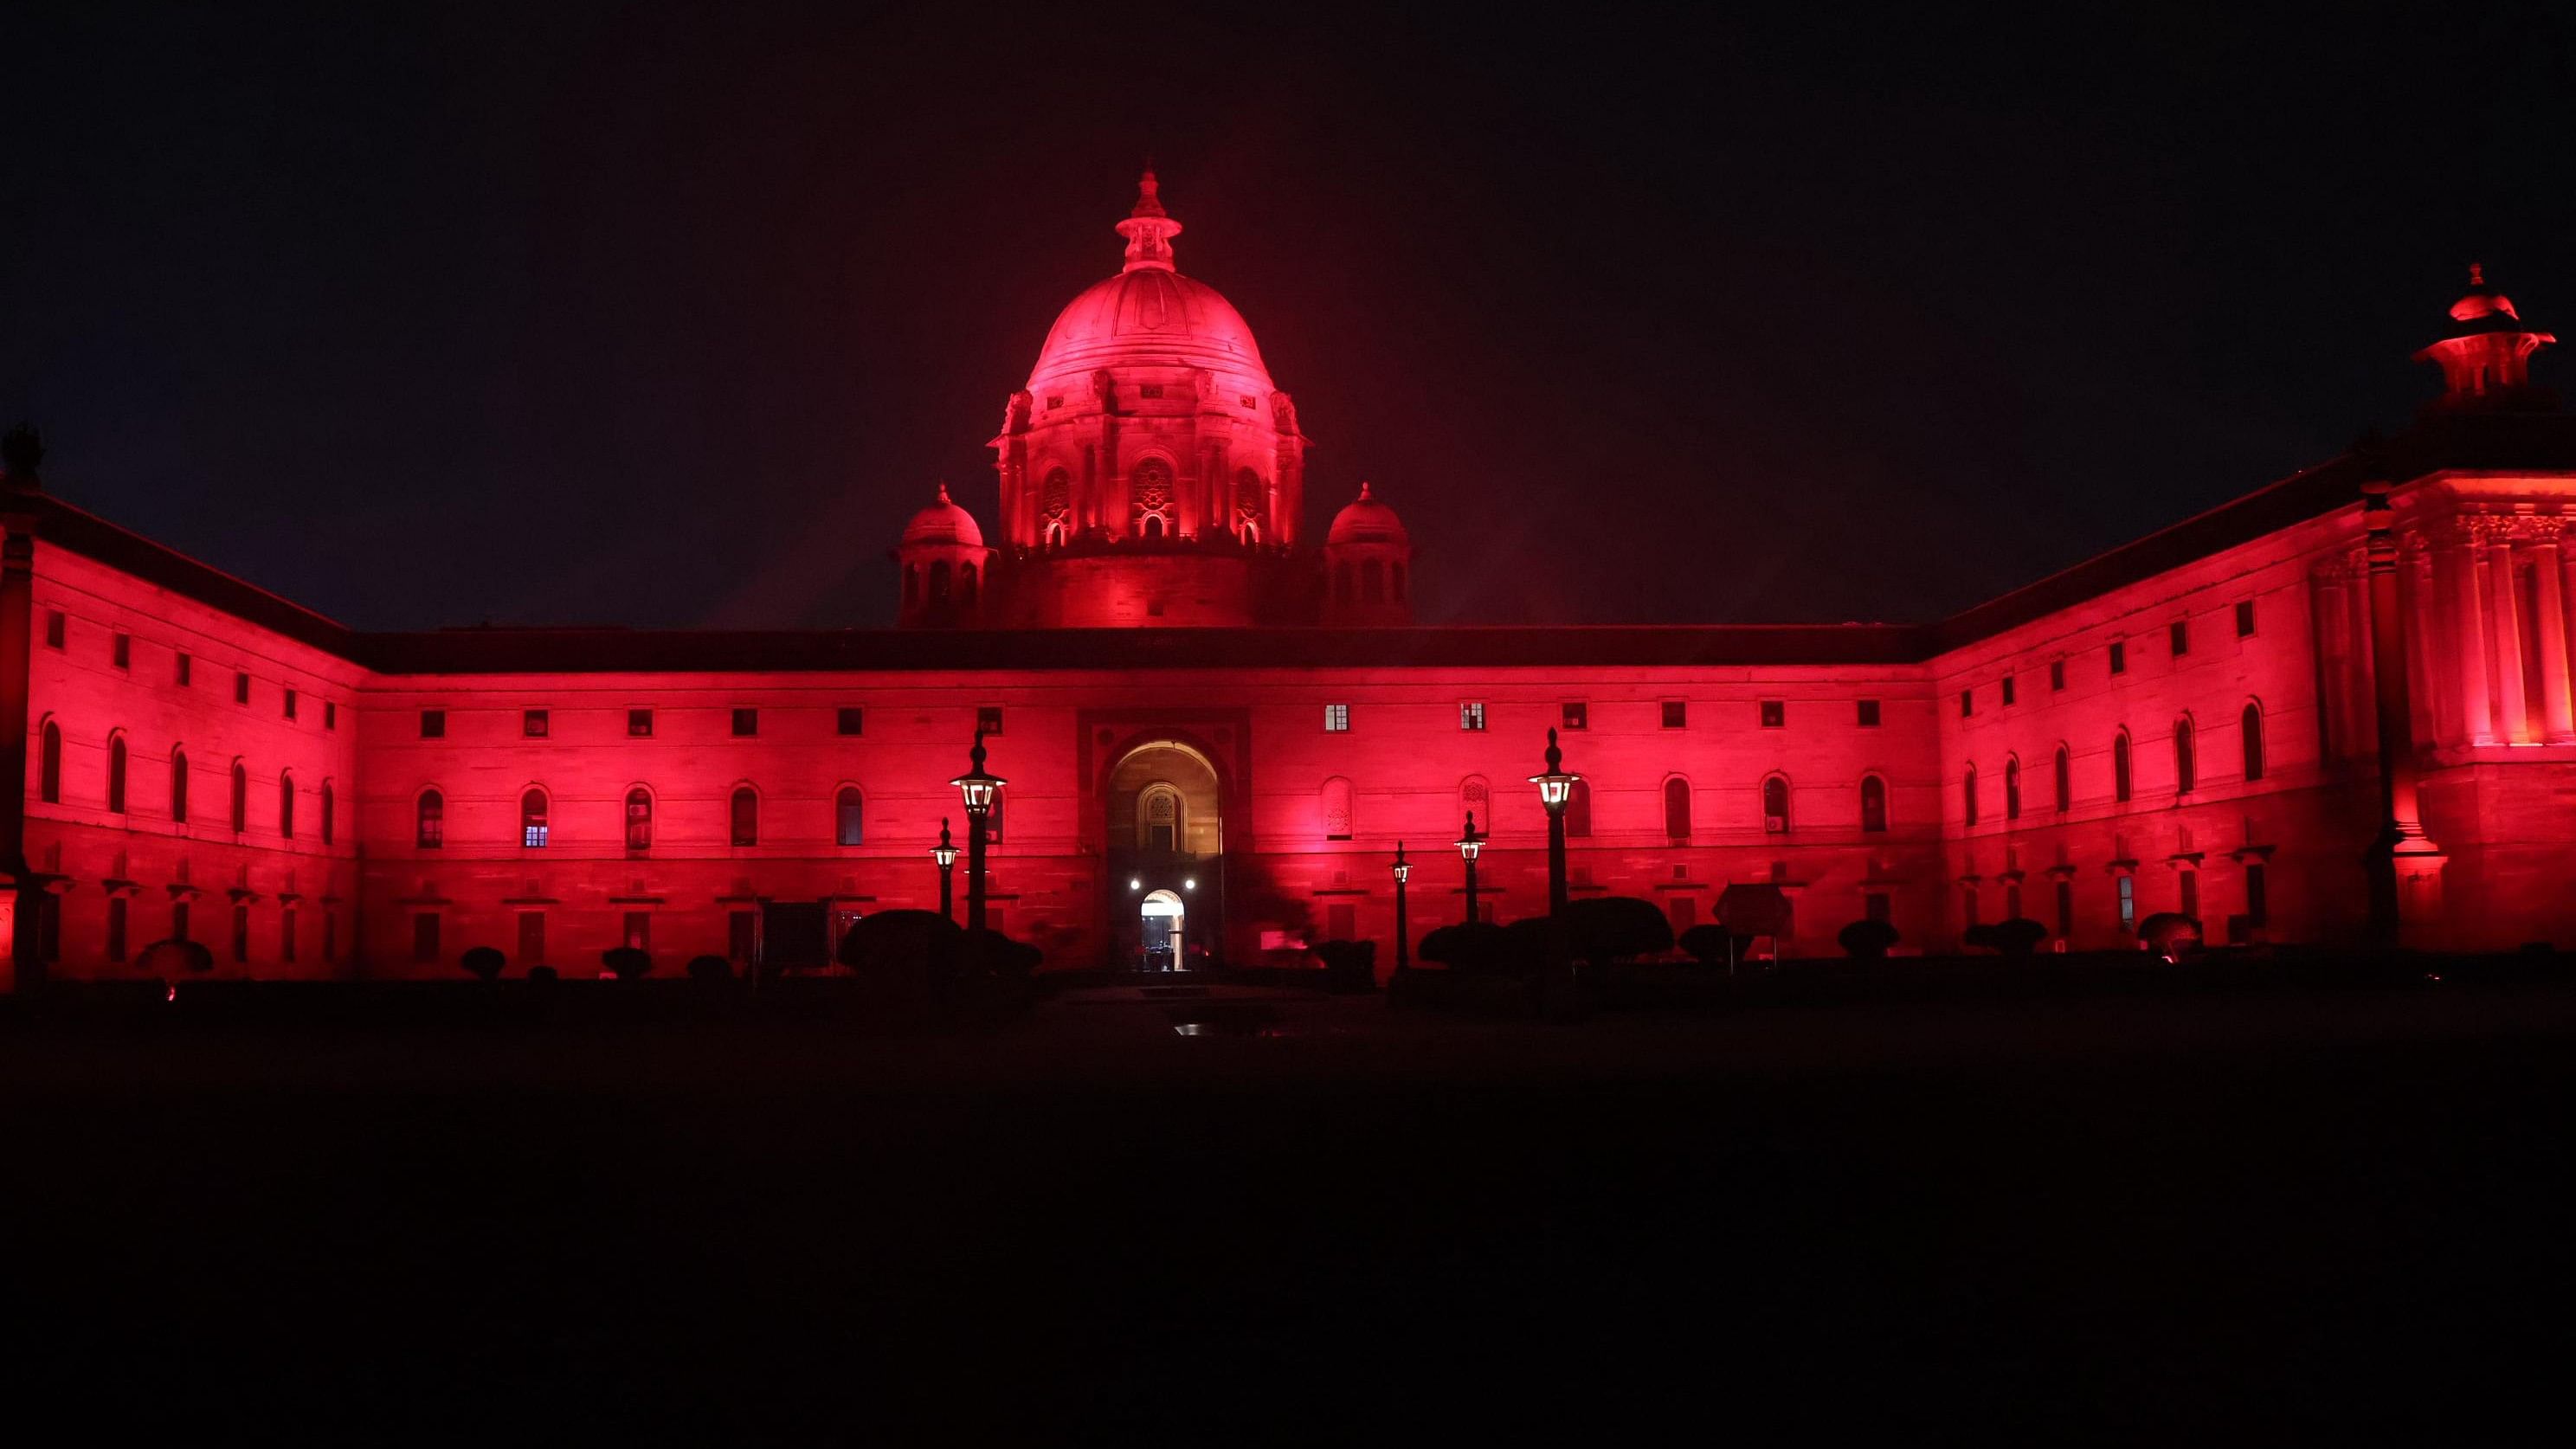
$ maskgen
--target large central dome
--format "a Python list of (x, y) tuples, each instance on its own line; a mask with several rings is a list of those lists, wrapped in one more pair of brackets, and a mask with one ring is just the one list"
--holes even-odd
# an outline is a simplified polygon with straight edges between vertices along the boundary
[(1134, 212), (1116, 228), (1128, 240), (1123, 271), (1088, 287), (1063, 309), (1049, 333), (1028, 383), (1031, 393), (1102, 370), (1129, 367), (1206, 369), (1241, 389), (1249, 385), (1265, 396), (1273, 387), (1249, 327), (1239, 312), (1215, 289), (1176, 272), (1169, 240), (1183, 229), (1160, 205), (1155, 177), (1146, 173)]

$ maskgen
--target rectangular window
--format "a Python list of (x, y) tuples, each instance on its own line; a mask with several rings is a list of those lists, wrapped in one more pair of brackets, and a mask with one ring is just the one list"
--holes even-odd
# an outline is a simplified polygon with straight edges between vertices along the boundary
[(1355, 906), (1348, 903), (1332, 903), (1327, 906), (1327, 938), (1334, 940), (1350, 940), (1356, 935)]
[(192, 655), (181, 653), (175, 656), (175, 683), (182, 688), (192, 685)]
[(1460, 729), (1467, 731), (1482, 731), (1486, 728), (1485, 707), (1482, 702), (1465, 702), (1460, 705)]
[(1696, 899), (1688, 894), (1676, 893), (1668, 898), (1667, 911), (1672, 931), (1677, 938), (1696, 926)]
[(2179, 872), (2179, 895), (2181, 914), (2196, 920), (2199, 916), (2198, 871), (2186, 869)]
[(2169, 640), (2171, 653), (2177, 657), (2189, 654), (2190, 646), (2188, 623), (2184, 620), (2175, 620), (2169, 626)]
[(127, 939), (128, 901), (124, 896), (110, 898), (107, 904), (106, 931), (106, 957), (112, 963), (126, 962), (128, 951)]
[(1865, 919), (1875, 923), (1888, 924), (1892, 919), (1892, 908), (1891, 897), (1885, 892), (1869, 892), (1864, 896)]
[(123, 633), (116, 633), (112, 641), (112, 664), (119, 669), (129, 669), (131, 660), (131, 637)]
[(758, 734), (758, 710), (754, 708), (738, 708), (731, 710), (731, 732), (734, 737), (752, 737)]
[(627, 731), (630, 738), (651, 738), (654, 731), (654, 712), (649, 709), (630, 709), (628, 712)]
[(1324, 723), (1323, 727), (1326, 732), (1347, 732), (1349, 728), (1349, 706), (1345, 704), (1327, 704), (1324, 708)]
[(336, 964), (338, 960), (337, 914), (333, 911), (326, 911), (322, 939), (322, 951), (324, 963)]
[(1964, 924), (1970, 927), (1980, 924), (1980, 905), (1978, 888), (1973, 885), (1963, 886), (1962, 907)]
[(841, 707), (837, 710), (836, 721), (837, 734), (846, 737), (857, 737), (863, 734), (864, 715), (862, 707)]
[(2251, 637), (2256, 632), (2255, 603), (2251, 600), (2241, 600), (2234, 605), (2234, 619), (2235, 633), (2238, 638)]
[(234, 698), (237, 705), (249, 705), (251, 696), (251, 676), (246, 672), (236, 671), (234, 685)]
[(977, 709), (977, 731), (987, 735), (998, 735), (1003, 733), (1003, 712), (999, 706), (984, 706)]
[(1574, 701), (1561, 704), (1561, 726), (1563, 730), (1570, 731), (1585, 730), (1588, 726), (1588, 706), (1586, 702)]
[(282, 908), (280, 920), (279, 958), (282, 963), (294, 963), (297, 958), (297, 911), (293, 906)]
[(446, 733), (446, 717), (443, 709), (425, 709), (420, 712), (419, 723), (419, 737), (427, 739), (443, 738)]
[(2063, 691), (2066, 686), (2066, 677), (2065, 662), (2061, 660), (2051, 661), (2049, 668), (2050, 686), (2052, 691)]
[(518, 916), (518, 962), (523, 968), (546, 963), (546, 917), (542, 911), (525, 911)]
[(2071, 937), (2073, 930), (2074, 911), (2072, 882), (2061, 879), (2055, 883), (2054, 893), (2057, 922), (2057, 934), (2062, 938)]
[(1785, 702), (1777, 699), (1767, 699), (1759, 702), (1758, 709), (1758, 716), (1760, 727), (1768, 729), (1776, 729), (1785, 727)]
[(1857, 702), (1857, 723), (1859, 727), (1870, 728), (1879, 727), (1881, 722), (1881, 701), (1874, 699), (1862, 699)]
[(523, 711), (523, 737), (540, 739), (548, 737), (550, 726), (549, 711), (542, 709), (531, 709)]
[(1974, 711), (1974, 700), (1972, 687), (1960, 690), (1959, 699), (1959, 714), (1963, 717), (1972, 716)]
[(2016, 677), (2007, 674), (2000, 682), (2001, 703), (2003, 707), (2009, 708), (2015, 705), (2017, 698)]
[(2123, 932), (2134, 932), (2137, 923), (2135, 897), (2134, 876), (2122, 875), (2117, 880), (2118, 920)]
[(60, 610), (49, 610), (46, 615), (45, 640), (47, 646), (59, 650), (65, 647), (67, 628), (66, 616)]
[(728, 954), (730, 959), (739, 964), (749, 964), (754, 961), (757, 949), (757, 914), (749, 910), (735, 910), (728, 913)]
[(283, 691), (282, 698), (282, 710), (283, 718), (290, 721), (297, 719), (299, 707), (298, 691), (290, 688)]
[(2124, 642), (2116, 641), (2108, 645), (2108, 654), (2109, 672), (2114, 676), (2126, 674), (2126, 651)]
[(415, 964), (428, 965), (437, 963), (440, 955), (440, 917), (434, 912), (419, 912), (413, 916), (413, 960)]
[(233, 907), (231, 939), (231, 959), (238, 965), (249, 961), (250, 911), (247, 903), (238, 903)]
[(1665, 729), (1682, 729), (1687, 727), (1688, 711), (1687, 701), (1679, 700), (1666, 700), (1661, 702), (1661, 727)]
[(173, 904), (171, 911), (171, 939), (184, 942), (190, 940), (190, 917), (189, 906), (186, 901), (178, 901)]
[(2268, 924), (2268, 885), (2265, 865), (2258, 861), (2248, 863), (2245, 868), (2245, 914), (2250, 925), (2260, 927)]
[(324, 726), (327, 731), (336, 730), (336, 702), (326, 700), (324, 707)]
[(651, 950), (651, 912), (631, 911), (624, 913), (622, 929), (622, 944), (629, 948), (646, 951)]

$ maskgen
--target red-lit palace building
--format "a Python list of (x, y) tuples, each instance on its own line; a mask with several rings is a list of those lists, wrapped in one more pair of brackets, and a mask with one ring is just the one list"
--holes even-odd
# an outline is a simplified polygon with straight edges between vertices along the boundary
[(1937, 951), (1978, 920), (2032, 917), (2077, 949), (2121, 945), (2154, 912), (2196, 916), (2212, 939), (2337, 942), (2389, 931), (2434, 946), (2576, 945), (2576, 699), (2571, 697), (2576, 429), (2527, 378), (2531, 355), (2551, 341), (2478, 280), (2423, 349), (2442, 385), (2411, 428), (1947, 620), (1892, 625), (1426, 628), (1411, 623), (1414, 551), (1393, 507), (1364, 487), (1317, 539), (1301, 531), (1308, 438), (1241, 314), (1174, 264), (1176, 233), (1149, 179), (1122, 233), (1125, 265), (1066, 305), (992, 441), (999, 506), (981, 520), (940, 492), (898, 542), (899, 628), (750, 633), (532, 629), (360, 634), (59, 500), (22, 440), (1, 499), (0, 672), (25, 789), (0, 841), (18, 881), (15, 960), (39, 951), (65, 977), (130, 974), (144, 943), (180, 935), (208, 945), (223, 974), (357, 976), (447, 973), (470, 945), (580, 971), (623, 942), (665, 962), (758, 951), (766, 902), (821, 902), (839, 916), (938, 905), (937, 843), (979, 728), (1003, 786), (988, 879), (994, 922), (1064, 966), (1134, 961), (1152, 914), (1221, 960), (1320, 937), (1390, 938), (1395, 846), (1408, 846), (1415, 931), (1462, 915), (1458, 837), (1469, 812), (1491, 839), (1479, 865), (1485, 911), (1504, 920), (1546, 909), (1545, 813), (1528, 782), (1552, 726), (1581, 781), (1566, 811), (1571, 891), (1654, 899), (1678, 927), (1709, 919), (1729, 883), (1777, 882), (1795, 906), (1789, 951), (1827, 952), (1839, 926), (1872, 915)]

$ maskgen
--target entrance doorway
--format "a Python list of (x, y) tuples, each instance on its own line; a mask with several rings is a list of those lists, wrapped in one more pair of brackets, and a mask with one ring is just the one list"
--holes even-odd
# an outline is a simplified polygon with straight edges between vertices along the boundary
[(1187, 969), (1184, 942), (1184, 905), (1176, 894), (1167, 890), (1157, 890), (1144, 897), (1140, 907), (1143, 963), (1148, 971), (1169, 971)]

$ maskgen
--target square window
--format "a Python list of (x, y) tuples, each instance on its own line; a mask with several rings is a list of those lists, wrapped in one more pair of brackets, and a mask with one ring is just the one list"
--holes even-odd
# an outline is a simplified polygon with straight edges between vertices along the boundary
[(651, 709), (630, 709), (628, 713), (627, 730), (631, 738), (651, 738), (654, 731), (654, 715)]
[(856, 737), (863, 734), (863, 709), (859, 707), (840, 707), (837, 712), (837, 733), (842, 736)]
[(2109, 672), (2115, 676), (2125, 674), (2126, 670), (2125, 642), (2113, 642), (2108, 647)]
[(752, 737), (758, 734), (758, 710), (754, 708), (734, 708), (731, 713), (731, 734), (736, 737)]
[(2052, 691), (2063, 691), (2066, 686), (2066, 673), (2064, 660), (2051, 661), (2049, 668), (2050, 684)]
[(1467, 702), (1460, 705), (1460, 729), (1468, 731), (1482, 731), (1486, 728), (1485, 707), (1482, 702)]
[(2016, 703), (2017, 695), (2016, 680), (2014, 676), (2007, 675), (2000, 682), (2001, 704), (2008, 708)]
[(324, 707), (324, 726), (326, 730), (336, 730), (336, 701), (326, 701)]
[(1974, 709), (1973, 693), (1972, 689), (1961, 689), (1959, 696), (1959, 712), (1962, 717), (1969, 717), (1973, 715)]
[(298, 718), (299, 706), (299, 692), (291, 688), (282, 692), (282, 717), (291, 721)]
[(540, 739), (548, 737), (550, 725), (549, 712), (543, 709), (530, 709), (523, 712), (523, 737)]
[(131, 653), (131, 637), (119, 632), (112, 639), (112, 664), (119, 669), (130, 669)]
[(1561, 706), (1561, 728), (1567, 731), (1585, 730), (1588, 726), (1588, 706), (1585, 701), (1564, 702)]
[(2169, 641), (2172, 654), (2177, 656), (2189, 654), (2190, 644), (2187, 620), (2176, 620), (2169, 625)]
[(1327, 704), (1324, 708), (1324, 728), (1326, 732), (1347, 732), (1349, 728), (1349, 706), (1345, 704)]
[(978, 707), (977, 716), (977, 732), (988, 735), (998, 735), (1003, 733), (1003, 710), (997, 706)]
[(236, 671), (234, 685), (234, 697), (237, 704), (246, 705), (250, 702), (251, 690), (251, 676), (246, 672)]
[(2250, 637), (2256, 632), (2255, 603), (2251, 600), (2241, 600), (2234, 605), (2234, 622), (2236, 636), (2240, 638)]
[(421, 738), (429, 739), (442, 738), (446, 735), (446, 720), (445, 711), (438, 709), (425, 709), (420, 712), (419, 723), (419, 734)]
[(1687, 727), (1688, 710), (1686, 701), (1678, 700), (1661, 701), (1661, 727), (1667, 729), (1681, 729)]
[(1759, 725), (1763, 728), (1776, 729), (1785, 727), (1785, 702), (1780, 699), (1760, 700), (1758, 708)]
[(47, 612), (45, 640), (47, 646), (59, 650), (65, 647), (67, 628), (66, 617), (62, 611), (53, 610)]
[(192, 655), (181, 653), (175, 657), (175, 683), (183, 688), (192, 684)]
[(1874, 699), (1862, 699), (1857, 702), (1857, 722), (1860, 727), (1875, 728), (1881, 724), (1881, 701)]

